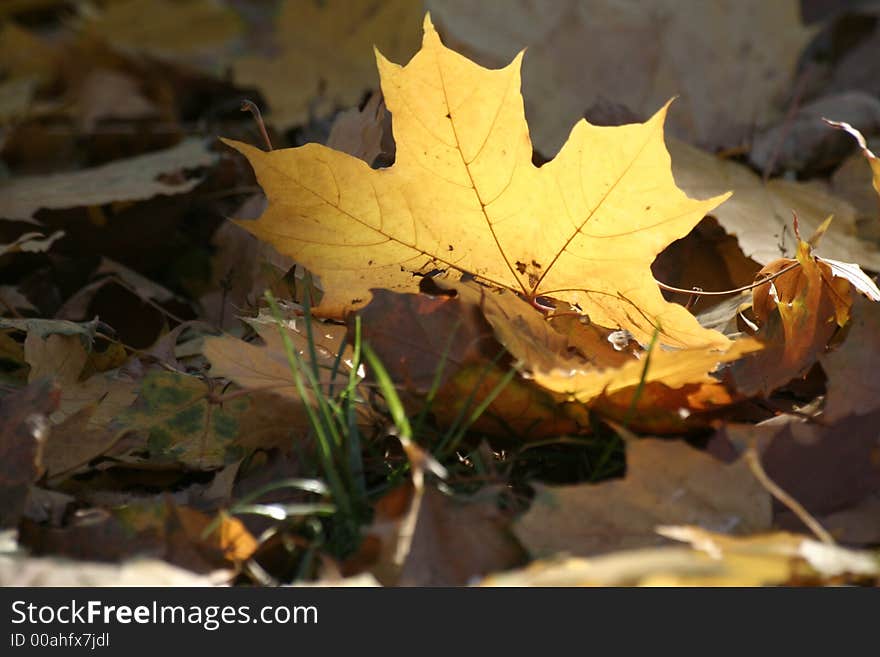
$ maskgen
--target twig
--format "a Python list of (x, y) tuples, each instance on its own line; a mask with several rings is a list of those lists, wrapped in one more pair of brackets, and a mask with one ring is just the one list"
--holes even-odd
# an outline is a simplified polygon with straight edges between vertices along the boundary
[(655, 280), (656, 284), (663, 290), (691, 295), (706, 296), (723, 296), (740, 293), (760, 286), (800, 266), (800, 263), (796, 261), (785, 267), (776, 273), (769, 275), (754, 283), (730, 290), (720, 291), (705, 291), (701, 290), (677, 288)]
[(752, 473), (762, 486), (775, 498), (790, 510), (800, 519), (802, 523), (810, 529), (822, 543), (829, 545), (836, 545), (836, 541), (806, 509), (790, 495), (776, 484), (767, 474), (760, 461), (760, 457), (753, 443), (745, 451), (743, 455)]

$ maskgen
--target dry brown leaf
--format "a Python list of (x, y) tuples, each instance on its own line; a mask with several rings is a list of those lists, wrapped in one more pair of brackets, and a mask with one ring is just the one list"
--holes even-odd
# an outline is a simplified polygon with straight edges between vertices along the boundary
[(728, 233), (737, 237), (743, 253), (763, 266), (782, 257), (792, 257), (796, 255), (798, 241), (790, 228), (793, 212), (797, 215), (803, 235), (812, 235), (831, 214), (835, 217), (832, 226), (822, 240), (818, 255), (848, 262), (854, 261), (871, 270), (880, 270), (880, 249), (877, 245), (858, 238), (855, 211), (847, 202), (830, 195), (813, 184), (777, 179), (763, 183), (759, 176), (743, 165), (721, 159), (692, 147), (678, 140), (670, 139), (668, 145), (672, 157), (675, 182), (691, 196), (702, 197), (728, 190), (733, 190), (732, 198), (710, 212)]
[(292, 297), (290, 288), (284, 281), (285, 276), (294, 265), (292, 260), (277, 253), (272, 246), (257, 239), (249, 233), (231, 222), (225, 222), (212, 236), (211, 243), (215, 250), (211, 265), (212, 278), (207, 292), (199, 299), (205, 318), (226, 331), (239, 325), (238, 315), (252, 315), (259, 307), (265, 290), (270, 289), (279, 299)]
[(428, 454), (413, 444), (406, 444), (406, 451), (413, 467), (412, 481), (389, 492), (377, 502), (373, 524), (366, 532), (367, 538), (360, 551), (348, 564), (348, 568), (369, 566), (370, 572), (385, 586), (460, 586), (488, 573), (520, 565), (524, 560), (524, 552), (510, 533), (508, 517), (499, 510), (496, 502), (497, 490), (485, 489), (470, 499), (447, 495), (431, 484), (425, 484), (426, 467), (437, 468)]
[(653, 279), (649, 264), (668, 243), (684, 235), (725, 197), (697, 201), (688, 198), (675, 186), (662, 136), (665, 107), (646, 123), (604, 129), (579, 121), (558, 158), (538, 169), (534, 165), (519, 87), (520, 56), (504, 69), (490, 72), (444, 47), (428, 18), (422, 49), (404, 68), (378, 56), (384, 96), (395, 121), (396, 163), (388, 169), (372, 170), (361, 161), (316, 144), (266, 153), (243, 143), (229, 142), (248, 157), (269, 199), (269, 208), (258, 221), (240, 224), (319, 275), (326, 292), (317, 311), (336, 317), (367, 302), (371, 287), (414, 291), (418, 274), (436, 267), (456, 269), (533, 298), (544, 294), (578, 306), (597, 325), (628, 330), (645, 344), (660, 327), (660, 342), (674, 346), (726, 345), (729, 340), (719, 333), (702, 328), (684, 307), (665, 302)]
[(744, 461), (728, 465), (683, 443), (652, 439), (638, 439), (627, 443), (627, 476), (622, 480), (613, 480), (598, 484), (581, 484), (554, 487), (539, 485), (531, 509), (514, 524), (514, 532), (532, 556), (541, 557), (563, 552), (579, 555), (594, 555), (622, 549), (649, 546), (664, 542), (654, 532), (655, 525), (676, 523), (691, 523), (717, 530), (744, 534), (769, 529), (771, 520), (771, 498), (754, 477)]
[(833, 351), (820, 357), (823, 369), (828, 377), (826, 403), (823, 415), (827, 421), (835, 421), (851, 415), (865, 415), (880, 408), (880, 316), (880, 305), (859, 297), (854, 303), (848, 333), (843, 343)]
[[(247, 389), (269, 391), (295, 400), (300, 400), (278, 323), (270, 316), (263, 314), (256, 318), (244, 320), (256, 331), (264, 344), (259, 346), (228, 336), (208, 338), (204, 341), (203, 353), (211, 363), (213, 376), (226, 378)], [(311, 367), (311, 360), (306, 322), (311, 321), (313, 341), (318, 358), (317, 365), (320, 369), (319, 383), (325, 388), (332, 384), (339, 386), (347, 382), (349, 366), (352, 356), (352, 348), (345, 342), (346, 326), (307, 319), (301, 315), (282, 321), (282, 328), (305, 366)], [(337, 377), (332, 376), (333, 367), (340, 349), (343, 353)]]
[(378, 48), (395, 60), (407, 59), (416, 51), (419, 20), (422, 14), (420, 3), (409, 0), (393, 0), (378, 4), (371, 0), (327, 0), (321, 3), (286, 0), (281, 7), (274, 39), (281, 52), (268, 55), (253, 55), (240, 59), (234, 66), (235, 79), (239, 84), (257, 87), (264, 93), (269, 105), (268, 120), (279, 129), (284, 130), (305, 122), (312, 116), (322, 117), (330, 114), (337, 107), (350, 107), (357, 104), (367, 89), (376, 88), (373, 48)]
[(113, 120), (120, 121), (135, 121), (159, 117), (159, 110), (155, 103), (142, 95), (139, 80), (120, 71), (99, 69), (89, 71), (78, 90), (78, 107), (76, 113), (81, 131), (92, 132), (101, 121)]
[(497, 508), (491, 495), (482, 494), (483, 499), (461, 499), (446, 495), (433, 486), (428, 486), (418, 501), (411, 495), (411, 504), (419, 504), (413, 534), (402, 563), (396, 568), (390, 568), (386, 562), (395, 546), (394, 539), (388, 531), (389, 527), (401, 522), (403, 518), (378, 517), (367, 534), (383, 540), (392, 550), (383, 552), (379, 562), (371, 566), (371, 571), (384, 586), (462, 586), (487, 573), (520, 565), (525, 559), (524, 552), (510, 533), (507, 520)]
[(626, 105), (643, 117), (649, 116), (671, 96), (682, 95), (670, 115), (670, 131), (677, 136), (709, 146), (732, 146), (751, 135), (754, 125), (763, 126), (780, 114), (779, 105), (790, 85), (797, 60), (812, 31), (801, 24), (798, 1), (787, 0), (768, 3), (761, 0), (720, 0), (690, 4), (685, 12), (678, 0), (655, 0), (648, 4), (596, 0), (586, 3), (573, 0), (546, 3), (527, 0), (473, 3), (466, 0), (429, 0), (425, 2), (451, 46), (486, 66), (500, 67), (524, 47), (528, 48), (524, 73), (527, 108), (537, 149), (551, 157), (567, 139), (569, 127), (597, 100), (608, 99)]
[(207, 167), (217, 162), (218, 156), (209, 150), (209, 143), (200, 138), (190, 138), (169, 149), (114, 162), (82, 171), (41, 176), (18, 177), (0, 183), (0, 218), (30, 221), (39, 209), (60, 209), (104, 204), (116, 201), (131, 201), (148, 199), (158, 195), (180, 194), (191, 190), (202, 180), (199, 176), (172, 182), (164, 178), (170, 174)]

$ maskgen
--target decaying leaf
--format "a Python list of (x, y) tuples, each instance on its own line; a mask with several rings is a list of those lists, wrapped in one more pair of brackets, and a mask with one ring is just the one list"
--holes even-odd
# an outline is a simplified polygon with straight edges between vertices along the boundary
[(744, 534), (769, 529), (771, 520), (771, 499), (743, 461), (728, 465), (683, 443), (652, 439), (641, 439), (627, 443), (627, 474), (625, 479), (595, 484), (581, 484), (554, 487), (539, 485), (531, 509), (514, 524), (514, 532), (532, 556), (537, 558), (563, 552), (579, 555), (594, 555), (618, 550), (655, 545), (664, 541), (653, 532), (656, 525), (676, 523), (698, 524), (709, 529)]
[(265, 93), (270, 109), (268, 119), (277, 127), (283, 130), (307, 121), (311, 115), (326, 116), (336, 107), (347, 107), (357, 104), (364, 92), (376, 84), (372, 48), (377, 47), (394, 59), (403, 59), (412, 55), (418, 47), (417, 31), (422, 9), (419, 3), (408, 0), (394, 0), (377, 4), (371, 0), (331, 0), (319, 3), (285, 0), (280, 9), (275, 37), (280, 54), (248, 56), (235, 63), (234, 74), (239, 83), (257, 87)]
[(16, 526), (24, 510), (27, 498), (32, 485), (43, 472), (42, 453), (49, 431), (48, 415), (58, 406), (59, 390), (51, 381), (44, 379), (4, 398), (0, 403), (0, 529)]
[[(294, 399), (300, 400), (278, 323), (269, 315), (264, 313), (256, 318), (245, 320), (257, 333), (264, 344), (259, 346), (228, 336), (205, 339), (203, 352), (212, 364), (211, 375), (226, 378), (247, 389), (268, 391)], [(282, 328), (305, 366), (311, 368), (311, 359), (306, 322), (311, 321), (311, 330), (320, 374), (319, 381), (325, 389), (332, 384), (339, 386), (347, 382), (352, 354), (351, 348), (345, 341), (346, 326), (309, 319), (301, 315), (282, 321)], [(342, 354), (336, 376), (333, 376), (333, 368), (340, 350)]]
[(208, 142), (198, 138), (190, 138), (169, 149), (114, 162), (82, 171), (41, 176), (18, 177), (0, 183), (0, 218), (30, 221), (39, 209), (58, 209), (99, 205), (117, 201), (131, 201), (148, 199), (158, 195), (180, 194), (191, 190), (202, 180), (198, 176), (169, 181), (168, 175), (189, 170), (196, 171), (217, 162), (218, 156), (210, 151)]
[(110, 425), (115, 434), (135, 432), (143, 438), (130, 449), (153, 463), (180, 464), (196, 469), (211, 470), (242, 458), (246, 453), (241, 440), (249, 437), (247, 419), (258, 420), (265, 426), (267, 419), (274, 430), (263, 446), (289, 445), (296, 429), (296, 424), (285, 424), (285, 417), (261, 418), (258, 410), (253, 416), (251, 409), (256, 403), (253, 397), (243, 397), (220, 403), (209, 398), (209, 386), (199, 378), (172, 372), (152, 372), (146, 376), (138, 389), (138, 396), (132, 406), (113, 420)]
[(651, 275), (650, 262), (670, 242), (682, 236), (726, 197), (718, 196), (701, 202), (690, 199), (675, 186), (662, 136), (665, 107), (646, 123), (604, 129), (579, 121), (558, 157), (541, 168), (534, 167), (519, 87), (520, 55), (506, 68), (494, 72), (478, 66), (443, 46), (430, 20), (426, 19), (423, 49), (403, 68), (378, 55), (383, 93), (392, 116), (397, 150), (394, 167), (375, 171), (361, 161), (316, 144), (266, 153), (238, 142), (228, 142), (248, 157), (269, 199), (269, 207), (258, 221), (240, 224), (319, 275), (327, 292), (317, 310), (333, 317), (365, 304), (373, 287), (405, 291), (415, 289), (418, 273), (426, 267), (453, 268), (531, 298), (547, 295), (578, 306), (597, 325), (628, 330), (645, 344), (658, 327), (661, 342), (675, 346), (726, 345), (725, 336), (702, 328), (682, 306), (665, 302)]
[(823, 415), (827, 421), (835, 421), (851, 415), (864, 415), (880, 408), (880, 312), (880, 306), (863, 298), (857, 298), (853, 305), (852, 315), (846, 339), (835, 350), (820, 357), (822, 366), (828, 377), (826, 402)]
[[(848, 321), (853, 286), (847, 278), (835, 275), (835, 268), (813, 255), (811, 244), (803, 240), (796, 234), (798, 241), (797, 260), (779, 259), (762, 269), (759, 275), (781, 274), (774, 279), (753, 289), (753, 309), (761, 327), (756, 336), (766, 344), (764, 350), (735, 364), (730, 370), (737, 388), (747, 395), (760, 391), (765, 394), (806, 372), (824, 351), (835, 332)], [(827, 221), (816, 234), (820, 236), (827, 226)], [(785, 267), (798, 266), (782, 273)]]
[(526, 100), (536, 146), (547, 156), (554, 154), (567, 139), (568, 127), (589, 107), (601, 98), (626, 105), (644, 117), (673, 95), (682, 95), (670, 116), (670, 130), (677, 136), (711, 147), (736, 145), (749, 136), (755, 125), (761, 126), (781, 114), (780, 101), (792, 79), (798, 56), (813, 30), (802, 25), (797, 1), (725, 0), (689, 5), (685, 12), (676, 0), (655, 0), (647, 4), (595, 0), (585, 3), (572, 0), (541, 3), (530, 1), (473, 3), (466, 0), (427, 0), (426, 6), (435, 15), (448, 44), (486, 66), (501, 66), (524, 47), (528, 48), (525, 64)]

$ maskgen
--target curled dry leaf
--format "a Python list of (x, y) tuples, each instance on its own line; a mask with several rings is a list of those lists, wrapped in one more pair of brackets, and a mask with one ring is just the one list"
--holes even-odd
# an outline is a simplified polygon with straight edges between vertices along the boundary
[(0, 244), (0, 256), (16, 253), (41, 253), (49, 251), (54, 242), (60, 239), (65, 235), (64, 231), (59, 230), (46, 237), (43, 233), (35, 232), (29, 232), (20, 236), (13, 242), (9, 244)]
[[(639, 360), (634, 359), (619, 368), (588, 368), (581, 366), (570, 369), (554, 369), (546, 372), (536, 371), (533, 376), (536, 382), (547, 389), (562, 393), (586, 404), (600, 397), (606, 398), (606, 410), (618, 409), (614, 414), (627, 411), (632, 403), (637, 403), (634, 409), (641, 415), (652, 405), (649, 401), (654, 393), (662, 402), (657, 408), (665, 407), (672, 413), (716, 408), (731, 403), (737, 396), (712, 374), (723, 364), (738, 360), (751, 353), (760, 351), (764, 346), (758, 341), (750, 338), (740, 338), (725, 349), (701, 348), (678, 350), (666, 350), (659, 348), (642, 354)], [(635, 421), (640, 422), (648, 418), (638, 416)]]
[(336, 317), (367, 302), (372, 287), (411, 292), (416, 288), (417, 274), (445, 267), (471, 273), (483, 281), (535, 298), (544, 294), (575, 305), (600, 326), (626, 329), (645, 344), (659, 327), (661, 342), (674, 346), (723, 346), (729, 342), (722, 334), (702, 328), (687, 310), (664, 300), (653, 279), (649, 265), (668, 243), (683, 236), (725, 196), (695, 202), (675, 186), (663, 137), (664, 107), (645, 123), (609, 128), (578, 122), (560, 155), (541, 168), (535, 167), (519, 88), (521, 55), (501, 71), (486, 70), (443, 46), (428, 18), (422, 50), (403, 68), (378, 55), (383, 94), (392, 116), (397, 150), (394, 167), (374, 171), (360, 160), (316, 144), (267, 153), (238, 142), (228, 142), (248, 157), (268, 198), (270, 206), (258, 221), (240, 224), (320, 276), (326, 293), (316, 311)]
[(880, 160), (868, 147), (865, 139), (861, 133), (846, 122), (839, 122), (827, 120), (825, 121), (833, 127), (843, 130), (852, 136), (857, 142), (872, 171), (872, 183), (874, 188), (878, 195), (880, 195)]
[[(782, 259), (769, 264), (758, 275), (767, 275), (778, 273), (795, 264), (800, 266), (783, 273), (772, 281), (753, 288), (753, 309), (761, 327), (755, 336), (767, 345), (763, 351), (733, 366), (731, 373), (738, 390), (745, 394), (766, 393), (803, 374), (817, 361), (838, 329), (848, 322), (853, 297), (852, 289), (866, 286), (871, 297), (880, 298), (880, 292), (873, 283), (857, 266), (852, 270), (840, 267), (841, 263), (831, 264), (813, 255), (812, 246), (799, 238), (797, 260)], [(820, 236), (827, 226), (827, 221), (816, 234)]]

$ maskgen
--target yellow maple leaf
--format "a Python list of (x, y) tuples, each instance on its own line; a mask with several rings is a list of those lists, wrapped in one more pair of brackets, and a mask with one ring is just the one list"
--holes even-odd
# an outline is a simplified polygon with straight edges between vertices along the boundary
[(468, 272), (488, 283), (513, 290), (530, 299), (545, 295), (573, 304), (600, 326), (624, 328), (645, 344), (658, 329), (661, 343), (673, 346), (726, 346), (729, 339), (715, 331), (702, 328), (684, 307), (664, 301), (649, 269), (659, 251), (685, 234), (727, 195), (699, 201), (688, 198), (675, 184), (662, 135), (666, 106), (645, 123), (603, 128), (579, 121), (556, 159), (535, 168), (520, 88), (521, 53), (505, 68), (488, 71), (444, 46), (427, 16), (422, 48), (405, 67), (394, 64), (376, 53), (383, 92), (392, 117), (397, 150), (395, 166), (375, 171), (357, 159), (316, 144), (267, 153), (239, 142), (228, 142), (248, 157), (270, 203), (260, 220), (240, 224), (319, 275), (327, 292), (316, 312), (336, 317), (367, 302), (370, 288), (415, 291), (419, 273), (439, 268)]

